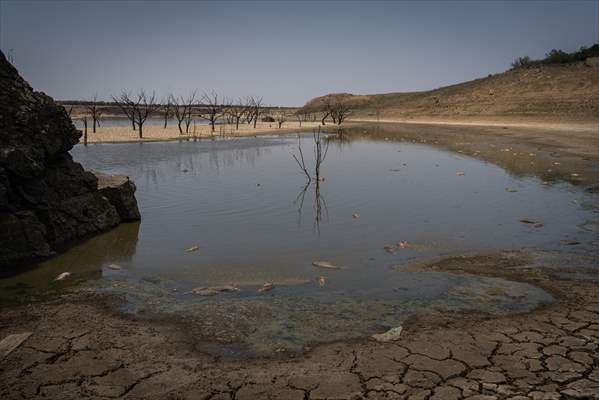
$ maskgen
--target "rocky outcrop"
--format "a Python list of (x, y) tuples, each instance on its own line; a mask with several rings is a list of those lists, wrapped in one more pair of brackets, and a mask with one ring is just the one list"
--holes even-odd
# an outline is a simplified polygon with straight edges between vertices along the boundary
[(128, 201), (112, 204), (109, 196), (98, 190), (98, 180), (95, 175), (84, 170), (81, 165), (73, 161), (68, 151), (79, 141), (81, 134), (73, 125), (63, 107), (58, 105), (48, 95), (33, 91), (0, 51), (0, 271), (4, 272), (14, 267), (50, 256), (72, 242), (109, 229), (117, 225), (121, 220), (140, 219), (133, 193), (135, 186), (128, 182)]
[(133, 221), (141, 219), (135, 195), (136, 188), (134, 183), (126, 176), (118, 175), (108, 175), (94, 171), (94, 173), (98, 180), (98, 189), (110, 202), (116, 209), (122, 221)]

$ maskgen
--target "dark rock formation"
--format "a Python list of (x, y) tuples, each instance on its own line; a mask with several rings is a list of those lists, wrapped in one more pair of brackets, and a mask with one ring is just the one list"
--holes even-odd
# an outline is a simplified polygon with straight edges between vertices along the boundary
[(13, 267), (49, 256), (74, 241), (106, 230), (118, 224), (123, 219), (139, 219), (139, 213), (132, 193), (136, 188), (127, 180), (128, 198), (113, 205), (105, 193), (98, 190), (98, 181), (95, 175), (84, 170), (81, 165), (73, 161), (68, 151), (80, 140), (81, 132), (76, 130), (63, 107), (58, 105), (48, 95), (33, 91), (0, 51), (0, 271), (5, 272)]
[(93, 171), (98, 180), (98, 189), (110, 202), (116, 209), (120, 217), (121, 221), (133, 221), (141, 219), (136, 199), (134, 194), (136, 190), (135, 184), (126, 176), (119, 175), (112, 176)]

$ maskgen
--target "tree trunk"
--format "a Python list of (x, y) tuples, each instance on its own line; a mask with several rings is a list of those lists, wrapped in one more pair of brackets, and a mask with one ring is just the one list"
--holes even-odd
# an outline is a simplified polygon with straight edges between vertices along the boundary
[(181, 122), (183, 121), (178, 121), (178, 129), (181, 136), (183, 133), (182, 127), (181, 126)]
[(85, 117), (84, 120), (84, 146), (87, 146), (87, 117)]
[(93, 118), (93, 133), (96, 133), (96, 118)]
[(143, 128), (142, 130), (143, 124), (139, 123), (138, 125), (139, 131), (139, 137), (140, 139), (143, 138)]
[(240, 129), (239, 128), (239, 123), (240, 117), (236, 117), (236, 130)]

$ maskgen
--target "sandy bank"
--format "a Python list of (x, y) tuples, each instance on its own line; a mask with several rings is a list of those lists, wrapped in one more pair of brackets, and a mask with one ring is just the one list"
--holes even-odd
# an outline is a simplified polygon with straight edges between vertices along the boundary
[[(193, 126), (190, 126), (189, 133), (185, 133), (185, 126), (183, 125), (183, 134), (180, 133), (176, 124), (169, 124), (166, 129), (161, 125), (144, 125), (143, 130), (143, 138), (140, 140), (138, 132), (133, 130), (130, 126), (101, 127), (94, 133), (88, 127), (88, 143), (126, 142), (149, 141), (172, 140), (184, 140), (196, 138), (224, 137), (239, 137), (269, 134), (279, 134), (295, 132), (302, 130), (310, 130), (319, 125), (319, 122), (302, 122), (301, 127), (297, 121), (287, 121), (280, 129), (276, 122), (269, 123), (263, 122), (258, 123), (256, 129), (252, 125), (244, 124), (240, 124), (238, 129), (232, 124), (227, 124), (217, 125), (214, 132), (211, 131), (211, 127), (205, 124)], [(79, 141), (83, 143), (83, 136)]]

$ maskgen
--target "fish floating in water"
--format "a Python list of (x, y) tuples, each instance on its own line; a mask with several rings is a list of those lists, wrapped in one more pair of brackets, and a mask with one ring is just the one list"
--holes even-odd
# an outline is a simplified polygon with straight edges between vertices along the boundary
[(190, 293), (202, 296), (210, 296), (225, 292), (236, 292), (240, 289), (231, 285), (224, 285), (226, 286), (210, 287), (201, 287), (192, 289)]
[(194, 252), (198, 250), (199, 250), (199, 246), (195, 245), (188, 248), (184, 250), (187, 252)]
[(55, 280), (58, 281), (64, 280), (66, 278), (72, 274), (69, 272), (63, 272), (57, 276)]
[(409, 242), (402, 240), (393, 245), (386, 245), (384, 246), (384, 250), (391, 254), (395, 254), (399, 249), (405, 249), (410, 248), (413, 246)]
[(263, 293), (267, 292), (271, 290), (275, 287), (273, 282), (266, 282), (258, 291), (259, 293)]
[(314, 267), (326, 269), (342, 269), (342, 267), (338, 266), (326, 261), (314, 261), (312, 264)]
[(110, 264), (106, 266), (108, 267), (106, 268), (113, 270), (119, 270), (123, 269), (118, 265), (116, 264)]
[(520, 219), (519, 222), (533, 225), (533, 227), (538, 228), (543, 227), (544, 225), (542, 222), (528, 219)]
[(326, 278), (323, 276), (319, 276), (318, 278), (318, 282), (320, 286), (320, 287), (324, 287), (326, 283)]

